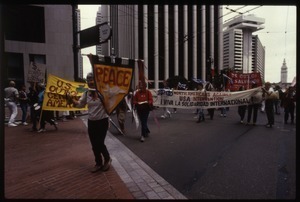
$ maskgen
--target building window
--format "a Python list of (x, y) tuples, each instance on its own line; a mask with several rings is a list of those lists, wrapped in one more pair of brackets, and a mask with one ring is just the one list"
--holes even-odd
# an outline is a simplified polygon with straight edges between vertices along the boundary
[(22, 41), (26, 42), (30, 42), (45, 43), (45, 26), (44, 7), (24, 5), (5, 5), (3, 9), (3, 15), (4, 15), (3, 19), (5, 38), (7, 40)]
[(32, 62), (42, 64), (46, 64), (46, 56), (44, 55), (33, 54), (29, 54), (29, 58), (30, 62)]
[(6, 53), (7, 63), (5, 70), (6, 70), (5, 75), (5, 81), (7, 85), (10, 80), (14, 80), (16, 83), (16, 87), (19, 88), (23, 83), (24, 85), (24, 75), (23, 54), (21, 53)]

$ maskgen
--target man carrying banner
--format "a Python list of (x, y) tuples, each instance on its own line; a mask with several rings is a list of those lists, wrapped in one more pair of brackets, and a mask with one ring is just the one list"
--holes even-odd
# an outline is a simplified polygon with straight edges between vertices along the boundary
[(91, 170), (92, 173), (102, 170), (102, 171), (106, 171), (110, 168), (111, 162), (110, 155), (104, 142), (106, 137), (109, 124), (109, 117), (106, 111), (103, 103), (103, 99), (102, 95), (98, 93), (95, 88), (94, 77), (93, 73), (88, 73), (86, 78), (88, 84), (89, 90), (82, 94), (78, 101), (71, 97), (67, 98), (72, 101), (74, 107), (81, 108), (87, 105), (88, 107), (88, 131), (89, 137), (92, 147), (96, 164)]

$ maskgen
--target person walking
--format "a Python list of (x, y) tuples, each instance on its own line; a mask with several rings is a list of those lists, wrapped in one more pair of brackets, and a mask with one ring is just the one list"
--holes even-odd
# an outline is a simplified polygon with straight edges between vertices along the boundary
[[(168, 107), (163, 107), (163, 114), (161, 115), (162, 116), (160, 117), (164, 119), (168, 117), (169, 118), (171, 118), (171, 112), (170, 112)], [(165, 91), (170, 91), (170, 87), (168, 85), (168, 81), (166, 80), (164, 80), (163, 85), (164, 85), (164, 89), (165, 93), (163, 95), (164, 97), (168, 95), (165, 94), (168, 93)]]
[(150, 132), (149, 128), (148, 127), (148, 119), (150, 111), (150, 106), (153, 105), (153, 99), (152, 95), (150, 91), (146, 89), (146, 84), (140, 81), (139, 84), (139, 89), (134, 95), (133, 99), (133, 103), (134, 107), (137, 111), (138, 116), (141, 123), (141, 137), (140, 141), (143, 142), (145, 141), (145, 137), (148, 137), (148, 135)]
[(92, 173), (102, 170), (103, 171), (107, 171), (110, 167), (112, 160), (105, 144), (105, 139), (107, 134), (109, 123), (109, 116), (106, 111), (103, 102), (103, 98), (101, 94), (95, 90), (94, 76), (93, 73), (88, 73), (86, 78), (89, 89), (80, 97), (78, 101), (74, 98), (71, 97), (69, 98), (73, 104), (74, 107), (81, 108), (87, 105), (88, 107), (88, 122), (87, 120), (89, 138), (94, 156), (95, 162), (95, 166), (91, 170)]
[(19, 97), (19, 93), (15, 86), (16, 85), (14, 81), (10, 81), (9, 84), (9, 86), (4, 89), (5, 97), (5, 101), (6, 105), (8, 108), (10, 112), (10, 117), (8, 123), (8, 127), (14, 127), (18, 125), (16, 123), (15, 125), (15, 120), (18, 114), (17, 102), (18, 102)]
[(45, 125), (46, 127), (46, 122), (50, 123), (50, 125), (53, 125), (56, 131), (58, 129), (54, 120), (54, 113), (53, 111), (45, 110), (42, 109), (43, 103), (44, 98), (45, 88), (44, 84), (40, 84), (41, 91), (39, 92), (38, 97), (38, 105), (40, 106), (40, 110), (37, 110), (40, 112), (41, 109), (40, 122), (40, 127), (38, 131), (39, 133), (41, 132), (45, 132), (46, 130)]
[(36, 109), (36, 107), (40, 107), (38, 105), (38, 89), (37, 84), (35, 81), (34, 84), (33, 82), (29, 88), (29, 92), (27, 96), (29, 101), (30, 111), (30, 118), (32, 125), (31, 131), (38, 131), (37, 126), (37, 122), (39, 114), (39, 110)]
[(266, 82), (264, 88), (262, 88), (263, 92), (263, 96), (265, 99), (265, 110), (268, 122), (266, 125), (267, 128), (272, 128), (272, 127), (274, 124), (274, 98), (275, 94), (273, 89), (271, 88), (271, 84), (270, 82)]
[[(243, 125), (244, 121), (244, 118), (246, 113), (247, 105), (241, 105), (239, 106), (238, 107), (238, 113), (240, 117), (240, 123), (242, 123)], [(243, 91), (244, 90), (244, 86), (240, 86), (239, 89), (239, 91)]]
[[(207, 110), (208, 112), (209, 117), (210, 115), (210, 120), (213, 120), (215, 108), (208, 108)], [(208, 91), (213, 91), (214, 87), (213, 86), (209, 81), (205, 86), (206, 93)]]
[[(203, 108), (198, 108), (198, 119), (197, 123), (199, 123), (203, 121), (205, 121), (204, 110)], [(203, 83), (199, 82), (201, 83), (197, 83), (197, 91), (201, 93), (201, 96), (205, 95), (206, 97), (206, 92), (204, 88), (203, 87)]]
[(22, 124), (26, 126), (27, 125), (29, 124), (26, 122), (28, 107), (28, 97), (26, 91), (26, 87), (24, 83), (21, 87), (20, 91), (19, 92), (19, 102), (22, 113)]
[[(247, 125), (250, 125), (251, 119), (252, 117), (252, 125), (256, 126), (257, 117), (259, 108), (260, 108), (262, 101), (262, 91), (257, 91), (255, 94), (254, 93), (250, 99), (250, 103), (248, 105), (247, 123)], [(257, 84), (255, 83), (253, 84), (252, 84), (251, 88), (257, 88)]]
[(291, 120), (291, 124), (294, 124), (294, 119), (295, 105), (296, 97), (294, 92), (294, 88), (290, 86), (285, 92), (284, 92), (282, 101), (283, 101), (282, 105), (284, 109), (284, 122), (286, 125), (289, 118), (290, 115)]

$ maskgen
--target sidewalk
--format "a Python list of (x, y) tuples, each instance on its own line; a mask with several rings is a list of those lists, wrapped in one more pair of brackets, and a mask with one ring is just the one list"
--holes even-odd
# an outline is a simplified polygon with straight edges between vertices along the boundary
[(85, 115), (66, 122), (58, 122), (58, 129), (56, 132), (53, 126), (46, 125), (47, 132), (42, 133), (30, 132), (31, 124), (27, 126), (20, 125), (16, 127), (5, 127), (5, 148), (4, 177), (5, 181), (4, 194), (6, 199), (187, 199), (143, 162), (117, 139), (109, 131), (106, 140), (106, 144), (111, 155), (112, 161), (112, 165), (108, 172), (104, 172), (90, 173), (89, 169), (94, 166), (94, 160), (87, 132)]

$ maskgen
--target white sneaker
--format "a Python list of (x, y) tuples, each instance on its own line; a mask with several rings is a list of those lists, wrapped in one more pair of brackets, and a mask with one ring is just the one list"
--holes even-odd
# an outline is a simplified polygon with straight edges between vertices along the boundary
[(45, 132), (47, 130), (42, 128), (37, 131), (38, 133), (43, 132)]
[(161, 115), (161, 118), (165, 119), (166, 117), (163, 115)]
[(9, 123), (8, 126), (9, 127), (16, 127), (17, 125), (13, 123)]
[(21, 123), (25, 126), (27, 126), (29, 124), (25, 122)]
[(15, 125), (20, 125), (22, 123), (19, 121), (14, 122)]
[(143, 142), (144, 142), (145, 139), (142, 135), (140, 141)]

